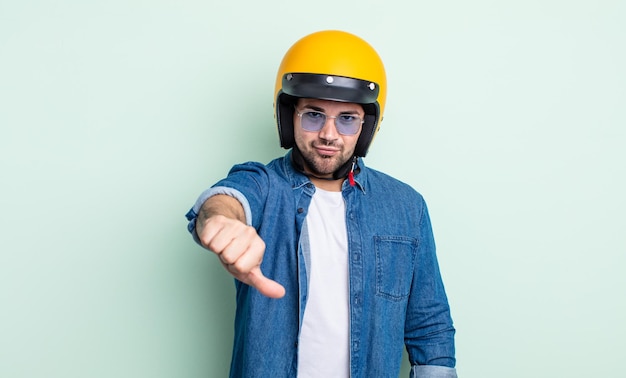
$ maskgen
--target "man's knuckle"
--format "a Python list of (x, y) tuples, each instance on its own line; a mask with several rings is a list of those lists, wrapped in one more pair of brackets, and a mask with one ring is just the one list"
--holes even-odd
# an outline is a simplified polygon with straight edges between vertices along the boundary
[(243, 230), (243, 234), (248, 237), (253, 237), (256, 233), (256, 232), (254, 228), (250, 226), (246, 226)]
[(231, 266), (233, 270), (234, 271), (240, 274), (245, 273), (246, 269), (246, 268), (242, 262), (240, 261), (236, 261), (232, 263)]

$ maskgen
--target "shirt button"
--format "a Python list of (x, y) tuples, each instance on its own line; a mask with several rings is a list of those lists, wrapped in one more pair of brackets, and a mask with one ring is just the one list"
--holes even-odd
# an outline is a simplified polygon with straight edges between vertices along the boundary
[(297, 212), (301, 214), (302, 212), (303, 214), (304, 210), (303, 208), (299, 208), (298, 207)]

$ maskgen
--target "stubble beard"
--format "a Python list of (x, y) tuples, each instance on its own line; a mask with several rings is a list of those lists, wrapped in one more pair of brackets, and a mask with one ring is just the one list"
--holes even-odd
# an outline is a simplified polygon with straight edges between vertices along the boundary
[(318, 177), (325, 177), (330, 176), (350, 159), (350, 157), (346, 157), (343, 148), (340, 153), (334, 156), (322, 155), (317, 154), (312, 143), (309, 149), (301, 152), (306, 168), (314, 175)]

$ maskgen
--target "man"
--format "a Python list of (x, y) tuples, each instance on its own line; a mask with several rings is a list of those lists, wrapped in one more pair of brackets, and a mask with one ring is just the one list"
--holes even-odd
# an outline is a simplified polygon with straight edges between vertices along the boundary
[(412, 377), (455, 377), (454, 330), (436, 256), (429, 216), (423, 198), (408, 185), (364, 165), (363, 159), (382, 119), (386, 93), (386, 79), (383, 64), (375, 50), (359, 37), (341, 31), (322, 31), (306, 36), (295, 43), (283, 58), (276, 80), (274, 104), (281, 145), (290, 151), (266, 165), (254, 162), (233, 166), (227, 177), (203, 193), (187, 215), (190, 231), (198, 243), (215, 253), (226, 270), (236, 278), (237, 303), (231, 377), (397, 377), (400, 370), (403, 346), (408, 350)]

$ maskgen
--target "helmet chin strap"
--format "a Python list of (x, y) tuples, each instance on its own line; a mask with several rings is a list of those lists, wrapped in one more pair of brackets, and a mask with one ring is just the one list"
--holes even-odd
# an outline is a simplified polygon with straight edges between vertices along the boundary
[(296, 170), (304, 174), (309, 177), (313, 177), (319, 179), (332, 181), (340, 179), (350, 178), (350, 184), (354, 187), (354, 182), (352, 176), (354, 171), (358, 172), (359, 168), (357, 162), (358, 158), (356, 155), (354, 156), (343, 164), (335, 171), (333, 173), (332, 177), (319, 177), (313, 174), (306, 172), (304, 168), (304, 159), (301, 153), (295, 144), (292, 149), (291, 160), (293, 165)]

